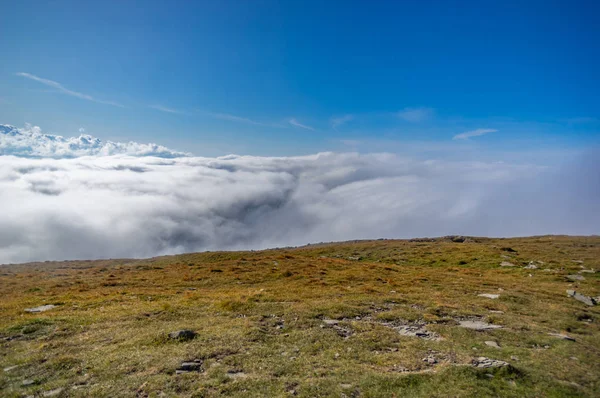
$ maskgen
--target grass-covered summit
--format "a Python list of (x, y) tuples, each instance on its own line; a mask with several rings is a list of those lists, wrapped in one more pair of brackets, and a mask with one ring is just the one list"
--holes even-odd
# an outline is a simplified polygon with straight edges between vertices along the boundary
[[(593, 305), (600, 294), (600, 237), (549, 236), (514, 239), (459, 238), (363, 241), (249, 252), (212, 252), (133, 260), (67, 261), (0, 266), (0, 395), (8, 397), (37, 396), (91, 397), (228, 396), (261, 397), (395, 397), (498, 396), (529, 397), (600, 396), (600, 306)], [(569, 289), (584, 297), (583, 301), (566, 294)]]

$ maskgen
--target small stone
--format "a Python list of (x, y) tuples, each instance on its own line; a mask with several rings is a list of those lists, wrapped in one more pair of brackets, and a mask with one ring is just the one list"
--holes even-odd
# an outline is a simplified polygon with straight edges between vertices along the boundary
[(482, 321), (472, 320), (467, 320), (463, 321), (459, 321), (459, 325), (462, 327), (475, 330), (482, 331), (487, 330), (498, 329), (503, 328), (501, 327), (503, 326), (490, 324)]
[(498, 344), (497, 342), (493, 341), (485, 341), (485, 343), (486, 345), (494, 348), (499, 348), (497, 349), (501, 348)]
[(334, 357), (336, 358), (336, 359), (340, 357), (340, 354), (339, 353), (335, 353)]
[(352, 388), (352, 384), (348, 384), (342, 383), (341, 385), (340, 383), (340, 388), (345, 389), (347, 389)]
[(497, 299), (501, 296), (497, 294), (491, 294), (485, 293), (483, 294), (479, 294), (478, 297), (482, 297), (492, 299)]
[(340, 322), (338, 320), (328, 319), (323, 319), (323, 323), (329, 326), (336, 325)]
[(190, 340), (195, 338), (196, 334), (195, 331), (183, 329), (185, 330), (180, 330), (173, 332), (169, 333), (169, 337), (172, 339), (183, 340)]
[(511, 360), (518, 361), (519, 361), (519, 358), (516, 356), (511, 356)]
[(30, 379), (25, 379), (27, 380), (22, 380), (24, 381), (20, 384), (25, 387), (30, 386), (36, 384), (36, 382), (35, 381)]
[(4, 372), (9, 372), (19, 367), (19, 365), (12, 365), (14, 366), (10, 366), (3, 369)]
[(595, 270), (588, 269), (584, 269), (577, 272), (580, 273), (585, 273), (594, 274), (595, 272)]
[(498, 310), (489, 310), (490, 313), (499, 314), (504, 314), (504, 311)]
[(564, 334), (556, 333), (548, 333), (548, 335), (559, 338), (561, 339), (575, 342), (576, 341), (574, 338)]
[(500, 263), (500, 266), (505, 267), (515, 267), (516, 265), (512, 263), (507, 261), (504, 261)]
[(348, 260), (354, 261), (358, 261), (362, 259), (361, 258), (360, 256), (352, 256), (348, 257)]
[(56, 305), (48, 304), (50, 305), (44, 305), (32, 308), (25, 309), (25, 312), (33, 313), (37, 313), (47, 311), (52, 309), (56, 307)]
[(586, 278), (581, 275), (574, 274), (572, 275), (568, 275), (567, 278), (568, 279), (572, 281), (579, 281), (586, 280), (584, 279)]

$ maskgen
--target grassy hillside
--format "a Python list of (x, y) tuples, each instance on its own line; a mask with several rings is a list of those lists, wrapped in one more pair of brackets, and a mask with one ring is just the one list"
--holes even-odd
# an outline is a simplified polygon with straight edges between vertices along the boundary
[[(567, 288), (591, 297), (600, 296), (600, 243), (600, 237), (547, 236), (517, 239), (488, 239), (484, 238), (399, 241), (385, 240), (316, 245), (299, 248), (248, 252), (213, 252), (134, 260), (73, 261), (0, 266), (0, 395), (8, 397), (34, 396), (113, 397), (205, 396), (394, 397), (499, 396), (526, 397), (600, 396), (600, 306), (589, 306), (567, 295)], [(173, 339), (168, 334), (185, 328), (197, 333), (193, 339)], [(463, 327), (467, 322), (501, 327), (482, 331)], [(57, 306), (45, 312), (27, 313), (25, 309), (50, 304)], [(549, 333), (568, 335), (573, 341)]]

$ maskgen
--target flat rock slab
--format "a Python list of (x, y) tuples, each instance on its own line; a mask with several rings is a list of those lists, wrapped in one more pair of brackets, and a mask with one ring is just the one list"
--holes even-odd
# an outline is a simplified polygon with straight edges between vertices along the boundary
[(416, 337), (428, 340), (441, 340), (441, 337), (437, 333), (429, 331), (423, 326), (415, 325), (411, 325), (395, 326), (384, 324), (385, 326), (389, 326), (396, 330), (399, 334), (403, 336)]
[(503, 326), (490, 324), (482, 321), (474, 320), (465, 320), (463, 321), (459, 321), (459, 325), (462, 327), (470, 329), (482, 331), (487, 330), (499, 329)]
[(501, 296), (498, 294), (489, 294), (485, 293), (483, 294), (479, 294), (478, 297), (482, 297), (492, 299), (497, 299)]
[(486, 345), (494, 348), (499, 348), (497, 349), (501, 348), (498, 344), (497, 342), (493, 341), (485, 341), (485, 343)]
[(568, 274), (567, 279), (574, 281), (580, 281), (585, 280), (585, 276), (584, 278), (582, 275), (572, 274), (574, 275), (569, 275)]
[(567, 294), (577, 300), (580, 301), (589, 306), (593, 306), (597, 304), (596, 300), (594, 298), (583, 295), (573, 290), (567, 290)]
[(516, 267), (516, 265), (512, 263), (507, 261), (504, 261), (500, 263), (500, 266), (505, 267)]
[(548, 333), (548, 335), (559, 338), (565, 340), (573, 341), (574, 343), (576, 340), (574, 338), (564, 334), (556, 333)]
[(48, 304), (50, 305), (45, 305), (32, 308), (25, 309), (25, 312), (34, 313), (38, 313), (50, 310), (56, 307), (56, 305)]
[(492, 359), (484, 357), (479, 357), (472, 360), (472, 365), (477, 368), (497, 368), (509, 366), (510, 364), (504, 361)]

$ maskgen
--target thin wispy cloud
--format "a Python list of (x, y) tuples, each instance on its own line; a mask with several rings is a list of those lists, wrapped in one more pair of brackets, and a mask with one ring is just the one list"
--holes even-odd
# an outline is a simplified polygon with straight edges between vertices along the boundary
[(424, 121), (430, 119), (433, 115), (434, 111), (432, 108), (422, 107), (413, 108), (407, 107), (409, 108), (405, 108), (397, 113), (398, 117), (404, 120), (412, 123), (416, 123)]
[(231, 121), (243, 123), (260, 126), (267, 126), (268, 124), (260, 122), (247, 118), (230, 114), (224, 113), (210, 113), (211, 116), (218, 119)]
[(35, 75), (23, 72), (17, 72), (16, 75), (32, 80), (53, 88), (57, 91), (63, 94), (90, 101), (102, 104), (120, 107), (125, 107), (118, 103), (111, 101), (107, 101), (98, 99), (86, 94), (71, 90), (65, 87), (60, 83), (55, 81), (39, 77)]
[(313, 131), (316, 130), (312, 127), (307, 125), (302, 124), (299, 122), (294, 118), (293, 118), (289, 120), (289, 124), (293, 126), (309, 130)]
[(348, 122), (353, 120), (354, 116), (350, 114), (349, 114), (339, 117), (335, 117), (331, 118), (330, 122), (333, 129), (337, 131), (337, 128)]
[(562, 119), (562, 121), (563, 121), (570, 124), (580, 124), (591, 123), (595, 123), (600, 121), (598, 118), (590, 117), (576, 117), (572, 118)]
[(484, 135), (490, 133), (497, 132), (497, 130), (495, 129), (478, 129), (470, 131), (455, 135), (452, 140), (466, 140), (470, 138)]
[(179, 110), (167, 107), (160, 105), (150, 105), (149, 108), (163, 112), (167, 113), (178, 114), (185, 114), (186, 112)]

